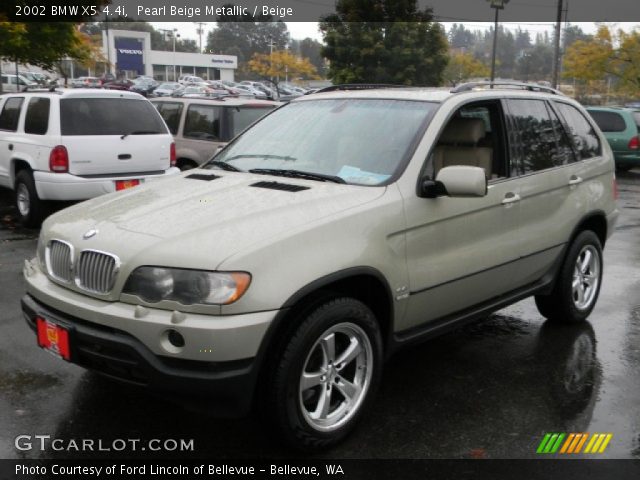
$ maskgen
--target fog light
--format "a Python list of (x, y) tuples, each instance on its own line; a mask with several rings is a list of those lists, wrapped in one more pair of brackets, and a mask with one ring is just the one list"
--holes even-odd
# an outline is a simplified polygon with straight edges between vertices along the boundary
[(185, 341), (184, 338), (178, 331), (174, 330), (169, 330), (167, 333), (167, 337), (169, 341), (174, 347), (181, 348), (185, 345)]

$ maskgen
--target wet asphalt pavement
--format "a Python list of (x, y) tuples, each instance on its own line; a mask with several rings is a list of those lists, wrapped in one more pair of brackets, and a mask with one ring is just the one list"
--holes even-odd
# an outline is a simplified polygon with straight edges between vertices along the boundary
[[(621, 218), (606, 248), (603, 285), (597, 306), (586, 324), (561, 328), (545, 323), (530, 298), (495, 314), (482, 323), (472, 325), (397, 354), (385, 367), (383, 381), (373, 408), (346, 442), (321, 456), (332, 458), (532, 458), (545, 432), (611, 432), (614, 436), (602, 458), (640, 458), (640, 170), (619, 176)], [(21, 270), (25, 258), (33, 257), (38, 232), (15, 227), (10, 191), (0, 190), (0, 458), (103, 458), (108, 457), (151, 458), (152, 452), (94, 453), (19, 451), (13, 446), (15, 436), (43, 434), (68, 440), (88, 438), (109, 441), (116, 438), (165, 439), (194, 439), (195, 452), (172, 452), (171, 457), (202, 458), (291, 458), (297, 454), (277, 444), (255, 419), (218, 420), (208, 415), (202, 406), (187, 406), (122, 385), (57, 359), (36, 347), (35, 337), (22, 318), (19, 301), (25, 290)]]

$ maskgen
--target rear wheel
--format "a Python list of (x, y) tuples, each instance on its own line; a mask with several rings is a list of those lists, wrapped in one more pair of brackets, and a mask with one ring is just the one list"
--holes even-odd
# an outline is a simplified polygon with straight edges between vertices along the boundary
[(548, 295), (539, 295), (535, 297), (537, 307), (540, 313), (550, 320), (559, 322), (574, 323), (584, 321), (592, 311), (598, 298), (603, 270), (602, 249), (599, 239), (593, 231), (587, 230), (582, 232), (575, 238), (568, 251), (560, 271), (553, 291)]
[(36, 228), (40, 225), (45, 215), (45, 207), (43, 203), (38, 197), (33, 177), (30, 171), (24, 170), (20, 170), (16, 176), (15, 187), (15, 201), (18, 212), (18, 216), (20, 223), (27, 227)]
[(382, 356), (382, 343), (380, 331), (375, 316), (367, 306), (353, 298), (337, 298), (321, 304), (308, 315), (291, 335), (282, 352), (275, 361), (264, 388), (267, 402), (266, 418), (273, 422), (285, 441), (293, 447), (304, 450), (316, 450), (330, 446), (342, 440), (353, 428), (368, 405), (380, 379)]

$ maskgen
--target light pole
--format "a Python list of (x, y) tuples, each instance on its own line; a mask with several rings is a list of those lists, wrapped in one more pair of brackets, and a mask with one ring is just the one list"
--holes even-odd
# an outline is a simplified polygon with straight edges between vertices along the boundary
[(198, 27), (195, 32), (199, 35), (199, 53), (202, 53), (202, 36), (204, 32), (204, 27), (205, 23), (203, 22), (194, 22)]
[(176, 64), (175, 56), (176, 52), (176, 37), (180, 38), (180, 35), (176, 33), (178, 29), (174, 28), (172, 33), (173, 43), (173, 70), (174, 82), (177, 81), (177, 77), (176, 72), (177, 71)]
[[(499, 10), (504, 9), (504, 7), (510, 0), (487, 0), (490, 4), (491, 8), (495, 8), (494, 33), (492, 53), (491, 72), (490, 83), (493, 84), (495, 77), (496, 50), (497, 46), (498, 22), (499, 14)], [(493, 88), (493, 85), (490, 87)]]

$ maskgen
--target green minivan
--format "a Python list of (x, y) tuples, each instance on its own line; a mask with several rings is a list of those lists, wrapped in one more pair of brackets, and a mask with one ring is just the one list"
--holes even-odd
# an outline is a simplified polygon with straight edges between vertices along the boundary
[(640, 140), (639, 136), (640, 124), (640, 110), (617, 107), (587, 107), (587, 110), (604, 134), (613, 151), (615, 160), (616, 168), (622, 171), (627, 171), (633, 168), (640, 167)]

